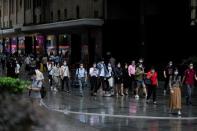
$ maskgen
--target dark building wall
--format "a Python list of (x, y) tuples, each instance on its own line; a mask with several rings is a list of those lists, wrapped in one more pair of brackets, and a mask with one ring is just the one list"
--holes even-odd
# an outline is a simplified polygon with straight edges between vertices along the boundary
[[(123, 58), (127, 59), (136, 57), (137, 56), (139, 52), (136, 50), (138, 50), (139, 36), (139, 9), (139, 2), (138, 0), (134, 0), (133, 4), (129, 4), (131, 3), (129, 2), (118, 0), (108, 0), (107, 3), (107, 19), (104, 26), (104, 32), (103, 37), (104, 35), (104, 40), (103, 49), (104, 49), (103, 53), (108, 52), (106, 51), (111, 51), (113, 56), (117, 58), (119, 60), (123, 60)], [(131, 47), (133, 48), (128, 48)]]
[[(108, 0), (108, 10), (106, 23), (104, 27), (104, 51), (111, 50), (115, 57), (120, 58), (130, 59), (142, 56), (142, 55), (146, 57), (146, 61), (150, 63), (165, 63), (169, 60), (174, 60), (179, 62), (182, 59), (187, 56), (194, 54), (193, 52), (188, 51), (194, 49), (194, 43), (190, 42), (195, 38), (192, 34), (192, 30), (189, 25), (190, 21), (189, 14), (190, 16), (189, 7), (189, 1), (185, 0), (180, 1), (178, 0), (169, 1), (163, 0), (150, 0), (144, 1), (134, 0), (129, 3), (119, 0), (111, 1), (113, 0)], [(143, 27), (142, 20), (142, 14), (144, 17), (144, 25)], [(145, 41), (144, 45), (142, 45), (142, 41)], [(161, 58), (156, 60), (154, 57)], [(183, 42), (186, 45), (182, 45)], [(127, 48), (132, 47), (134, 48)]]

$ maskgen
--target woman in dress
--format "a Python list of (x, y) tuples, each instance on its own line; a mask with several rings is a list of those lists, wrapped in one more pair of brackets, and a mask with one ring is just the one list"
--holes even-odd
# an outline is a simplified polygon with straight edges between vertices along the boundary
[(169, 83), (170, 90), (169, 109), (170, 107), (169, 113), (172, 113), (173, 111), (177, 111), (178, 115), (181, 115), (181, 92), (180, 88), (181, 84), (181, 76), (180, 76), (177, 68), (176, 67), (172, 76), (170, 76)]

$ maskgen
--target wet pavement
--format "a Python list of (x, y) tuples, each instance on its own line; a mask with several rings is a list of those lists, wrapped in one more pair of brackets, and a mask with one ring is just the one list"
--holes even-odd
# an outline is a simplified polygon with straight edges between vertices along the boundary
[[(168, 114), (168, 96), (163, 96), (161, 85), (158, 89), (157, 98), (157, 106), (151, 103), (147, 104), (144, 98), (140, 98), (139, 100), (135, 100), (131, 95), (127, 96), (112, 97), (94, 96), (90, 96), (88, 87), (85, 90), (85, 96), (83, 97), (79, 96), (79, 89), (73, 87), (71, 94), (64, 92), (58, 92), (48, 91), (46, 98), (43, 99), (42, 107), (48, 109), (54, 113), (59, 114), (54, 116), (58, 123), (61, 123), (58, 131), (84, 131), (82, 130), (91, 131), (98, 131), (96, 130), (105, 131), (186, 131), (184, 130), (193, 131), (197, 131), (197, 92), (196, 88), (193, 100), (193, 105), (189, 106), (185, 105), (184, 93), (182, 99), (182, 115), (180, 116), (173, 114)], [(24, 71), (20, 76), (24, 79), (28, 79), (28, 77)], [(49, 87), (47, 83), (44, 86)], [(40, 131), (38, 128), (36, 131)]]
[(184, 131), (188, 129), (191, 131), (197, 131), (197, 98), (193, 99), (195, 105), (189, 106), (185, 105), (184, 97), (182, 98), (183, 104), (181, 117), (176, 114), (168, 114), (168, 96), (163, 96), (161, 88), (158, 91), (157, 106), (151, 103), (147, 104), (144, 98), (137, 100), (130, 96), (108, 97), (97, 96), (95, 97), (89, 95), (88, 89), (86, 89), (86, 96), (82, 97), (79, 96), (78, 93), (79, 92), (77, 88), (73, 88), (71, 94), (67, 94), (66, 92), (57, 92), (57, 93), (49, 91), (47, 96), (44, 100), (45, 107), (54, 111), (59, 112), (65, 115), (65, 117), (71, 118), (75, 120), (93, 127), (102, 131), (129, 131), (133, 130), (142, 131)]

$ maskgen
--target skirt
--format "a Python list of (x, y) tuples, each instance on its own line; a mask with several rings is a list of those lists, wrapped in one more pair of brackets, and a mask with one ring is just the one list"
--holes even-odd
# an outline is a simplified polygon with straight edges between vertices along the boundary
[(174, 92), (175, 93), (170, 93), (169, 105), (170, 109), (179, 109), (177, 110), (181, 109), (181, 91), (179, 87), (175, 87), (172, 89)]

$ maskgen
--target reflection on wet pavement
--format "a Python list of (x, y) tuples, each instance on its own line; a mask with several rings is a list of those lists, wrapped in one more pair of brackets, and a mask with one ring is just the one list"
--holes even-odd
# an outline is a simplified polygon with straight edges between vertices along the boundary
[[(93, 97), (88, 95), (84, 97), (77, 96), (78, 90), (74, 89), (71, 95), (69, 95), (63, 92), (59, 92), (55, 94), (53, 92), (49, 92), (44, 102), (50, 109), (56, 109), (60, 111), (64, 112), (65, 117), (71, 118), (101, 130), (102, 131), (128, 131), (132, 130), (149, 131), (180, 131), (184, 130), (197, 131), (197, 105), (187, 106), (183, 103), (182, 115), (183, 116), (179, 117), (175, 114), (168, 114), (168, 105), (167, 107), (168, 100), (168, 96), (165, 97), (160, 94), (158, 96), (158, 104), (156, 105), (151, 104), (146, 104), (145, 99), (136, 100), (130, 96), (118, 97), (105, 97), (99, 96)], [(196, 97), (193, 101), (197, 101)]]

